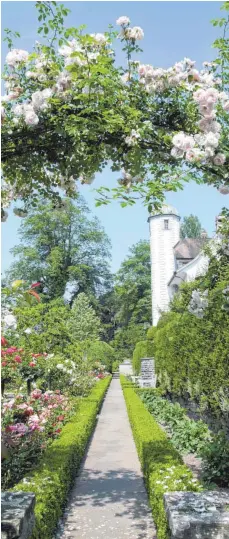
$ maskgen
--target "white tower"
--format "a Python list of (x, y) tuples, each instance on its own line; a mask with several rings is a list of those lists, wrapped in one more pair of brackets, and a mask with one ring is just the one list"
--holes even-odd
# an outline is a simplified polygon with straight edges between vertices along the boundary
[(156, 326), (160, 317), (160, 311), (166, 311), (170, 302), (168, 284), (175, 270), (175, 260), (173, 248), (176, 245), (180, 238), (180, 217), (177, 210), (173, 207), (165, 204), (159, 212), (154, 212), (149, 218), (151, 261), (151, 279), (152, 301), (152, 316), (153, 326)]

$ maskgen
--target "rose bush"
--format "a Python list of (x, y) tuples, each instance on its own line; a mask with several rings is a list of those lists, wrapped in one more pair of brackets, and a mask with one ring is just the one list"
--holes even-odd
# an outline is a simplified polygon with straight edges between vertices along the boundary
[(51, 440), (59, 435), (64, 425), (71, 415), (76, 409), (76, 402), (70, 401), (68, 397), (64, 396), (58, 391), (48, 391), (43, 394), (41, 390), (35, 389), (28, 398), (24, 394), (19, 394), (9, 401), (4, 403), (2, 409), (2, 440), (9, 449), (10, 453), (9, 459), (4, 462), (2, 466), (2, 482), (3, 488), (9, 488), (17, 481), (21, 479), (27, 471), (34, 467), (42, 453), (47, 447)]

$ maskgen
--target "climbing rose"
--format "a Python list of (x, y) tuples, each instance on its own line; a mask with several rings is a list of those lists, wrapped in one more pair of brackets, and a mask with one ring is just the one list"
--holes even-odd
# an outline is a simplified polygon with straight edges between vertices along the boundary
[(28, 60), (29, 54), (27, 51), (18, 49), (11, 49), (13, 50), (9, 51), (6, 57), (6, 63), (11, 67), (15, 67), (18, 63), (23, 62), (27, 62)]
[(128, 39), (135, 40), (142, 40), (144, 36), (144, 34), (143, 30), (139, 27), (134, 27), (126, 30), (125, 34)]
[(219, 166), (224, 164), (226, 159), (225, 155), (220, 153), (218, 154), (216, 154), (213, 160), (213, 161), (215, 165), (219, 165)]
[(119, 26), (121, 26), (128, 25), (130, 23), (130, 19), (126, 16), (121, 16), (116, 20), (116, 24)]

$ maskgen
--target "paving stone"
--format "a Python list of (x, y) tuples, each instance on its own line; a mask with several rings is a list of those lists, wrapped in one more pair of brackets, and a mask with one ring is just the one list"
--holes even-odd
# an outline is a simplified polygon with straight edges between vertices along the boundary
[(149, 505), (134, 441), (128, 418), (122, 390), (118, 379), (113, 379), (104, 402), (92, 440), (84, 463), (73, 488), (65, 514), (56, 537), (63, 539), (128, 539), (151, 539), (156, 538), (156, 534)]

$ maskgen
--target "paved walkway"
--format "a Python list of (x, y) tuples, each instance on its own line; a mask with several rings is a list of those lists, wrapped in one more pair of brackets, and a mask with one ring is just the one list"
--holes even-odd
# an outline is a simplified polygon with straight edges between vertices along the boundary
[(62, 524), (57, 537), (72, 539), (151, 539), (156, 538), (155, 530), (148, 503), (139, 462), (128, 419), (125, 403), (120, 384), (119, 379), (113, 379), (104, 402), (90, 446), (79, 476), (76, 480)]

